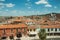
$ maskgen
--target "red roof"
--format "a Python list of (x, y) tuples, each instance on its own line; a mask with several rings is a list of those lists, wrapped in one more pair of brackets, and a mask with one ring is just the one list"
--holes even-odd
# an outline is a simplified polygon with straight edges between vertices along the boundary
[(28, 26), (25, 24), (12, 24), (14, 25), (10, 24), (6, 24), (8, 25), (0, 25), (0, 29), (7, 28), (23, 28)]
[(60, 25), (42, 25), (39, 27), (44, 28), (60, 28)]
[(38, 27), (36, 26), (28, 26), (28, 29), (36, 29)]

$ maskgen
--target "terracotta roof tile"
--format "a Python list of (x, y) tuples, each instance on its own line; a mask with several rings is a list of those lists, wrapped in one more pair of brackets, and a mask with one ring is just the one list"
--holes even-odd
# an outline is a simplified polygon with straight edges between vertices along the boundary
[(0, 29), (7, 28), (20, 28), (27, 27), (27, 25), (25, 24), (12, 24), (14, 25), (10, 24), (6, 24), (8, 25), (0, 25)]
[(36, 26), (28, 26), (28, 29), (36, 29), (38, 27)]
[(60, 25), (42, 25), (39, 27), (44, 28), (60, 28)]

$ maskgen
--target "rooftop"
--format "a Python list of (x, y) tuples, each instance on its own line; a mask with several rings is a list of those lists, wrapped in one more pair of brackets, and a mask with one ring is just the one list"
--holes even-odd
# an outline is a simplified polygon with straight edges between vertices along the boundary
[(0, 29), (7, 28), (23, 28), (28, 26), (25, 24), (12, 24), (14, 25), (10, 24), (6, 24), (8, 25), (0, 25)]

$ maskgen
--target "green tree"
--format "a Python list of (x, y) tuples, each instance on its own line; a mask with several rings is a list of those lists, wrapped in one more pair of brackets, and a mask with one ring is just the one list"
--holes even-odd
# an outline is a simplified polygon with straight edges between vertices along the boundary
[(38, 34), (38, 35), (40, 39), (41, 40), (46, 40), (46, 33), (45, 29), (40, 29), (39, 33)]

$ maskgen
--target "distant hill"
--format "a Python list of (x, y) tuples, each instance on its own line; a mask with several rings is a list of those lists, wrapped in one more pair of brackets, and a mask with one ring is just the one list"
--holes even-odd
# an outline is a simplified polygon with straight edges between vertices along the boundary
[(0, 16), (0, 23), (6, 21), (10, 19), (11, 19), (15, 18), (11, 16)]
[[(57, 19), (60, 19), (60, 13), (48, 13), (48, 14), (36, 15), (26, 16), (22, 16), (24, 17), (34, 19), (38, 19), (45, 18), (49, 18), (53, 15), (54, 17), (55, 15)], [(0, 22), (3, 21), (5, 21), (11, 19), (18, 17), (20, 16), (0, 16)]]
[(25, 16), (25, 17), (33, 19), (33, 18), (37, 19), (45, 17), (49, 17), (48, 18), (52, 16), (52, 15), (55, 16), (60, 19), (60, 13), (51, 13), (47, 14), (37, 15)]

